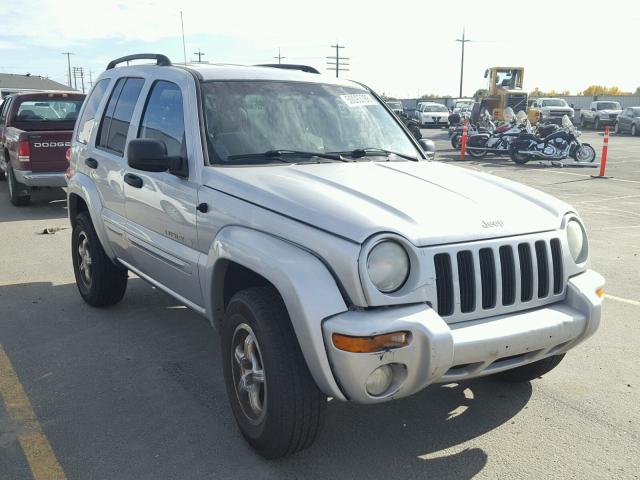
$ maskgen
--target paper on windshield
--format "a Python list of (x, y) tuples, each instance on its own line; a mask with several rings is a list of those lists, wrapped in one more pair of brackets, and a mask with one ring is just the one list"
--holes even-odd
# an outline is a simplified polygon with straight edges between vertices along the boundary
[(360, 94), (348, 94), (340, 95), (340, 98), (350, 107), (356, 107), (371, 106), (378, 105), (374, 98), (370, 95), (366, 93)]

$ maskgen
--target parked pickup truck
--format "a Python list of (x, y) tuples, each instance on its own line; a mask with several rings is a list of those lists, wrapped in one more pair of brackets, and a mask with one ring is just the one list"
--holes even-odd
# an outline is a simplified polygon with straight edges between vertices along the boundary
[(564, 99), (558, 98), (538, 98), (532, 103), (531, 108), (536, 109), (540, 112), (539, 121), (544, 123), (548, 122), (553, 123), (562, 124), (563, 117), (566, 116), (573, 122), (575, 111)]
[(606, 125), (615, 125), (618, 116), (622, 111), (620, 103), (615, 101), (595, 101), (591, 103), (590, 108), (581, 110), (580, 115), (580, 127), (583, 128), (590, 126), (597, 130)]
[[(92, 307), (114, 305), (124, 297), (129, 270), (208, 319), (220, 334), (221, 367), (231, 409), (243, 437), (267, 458), (286, 456), (311, 445), (319, 432), (328, 398), (371, 405), (409, 396), (436, 382), (450, 383), (493, 374), (508, 382), (527, 382), (555, 369), (566, 353), (596, 332), (600, 321), (604, 279), (590, 268), (588, 243), (583, 222), (573, 207), (544, 193), (512, 181), (427, 159), (434, 143), (416, 139), (373, 91), (358, 83), (319, 74), (274, 67), (226, 65), (173, 65), (165, 55), (127, 55), (111, 62), (99, 78), (80, 114), (72, 142), (68, 202), (71, 227), (71, 259), (80, 296)], [(143, 57), (156, 60), (157, 65), (117, 66)], [(384, 423), (384, 409), (375, 420)]]
[(65, 171), (69, 165), (65, 155), (71, 144), (71, 136), (78, 113), (85, 97), (84, 94), (52, 92), (10, 94), (5, 100), (0, 111), (0, 179), (7, 179), (11, 203), (17, 206), (27, 205), (30, 201), (31, 189), (35, 187), (66, 187)]

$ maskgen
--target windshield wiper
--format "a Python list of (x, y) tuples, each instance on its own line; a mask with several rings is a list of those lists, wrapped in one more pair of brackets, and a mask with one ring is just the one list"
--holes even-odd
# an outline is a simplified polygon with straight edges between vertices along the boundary
[(384, 156), (388, 157), (394, 155), (408, 160), (415, 161), (420, 161), (417, 157), (384, 149), (373, 147), (369, 147), (367, 148), (361, 148), (355, 149), (349, 152), (331, 152), (338, 154), (347, 155), (353, 158), (361, 158), (367, 156)]
[(314, 157), (337, 161), (348, 162), (350, 161), (342, 157), (342, 155), (338, 153), (332, 153), (316, 152), (282, 149), (277, 150), (271, 150), (261, 153), (240, 154), (228, 156), (228, 160), (251, 159), (255, 158), (260, 159), (275, 160), (287, 163), (297, 163), (295, 162), (289, 162), (283, 158), (287, 156), (312, 158)]

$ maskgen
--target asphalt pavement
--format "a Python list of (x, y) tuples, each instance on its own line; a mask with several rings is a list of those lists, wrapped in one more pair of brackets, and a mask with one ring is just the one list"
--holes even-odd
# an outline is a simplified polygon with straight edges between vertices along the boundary
[[(264, 461), (245, 444), (232, 418), (223, 384), (218, 336), (204, 319), (134, 276), (123, 301), (115, 307), (98, 310), (86, 306), (76, 290), (70, 258), (70, 233), (63, 191), (37, 191), (30, 207), (16, 208), (9, 204), (6, 183), (0, 183), (0, 347), (7, 359), (0, 382), (10, 366), (35, 416), (28, 421), (7, 413), (13, 408), (8, 399), (0, 400), (0, 480), (35, 479), (28, 433), (35, 429), (49, 445), (54, 459), (67, 479), (377, 479), (552, 478), (601, 479), (640, 478), (640, 376), (638, 372), (640, 291), (640, 138), (612, 137), (607, 172), (615, 178), (593, 180), (591, 170), (549, 167), (532, 163), (524, 167), (490, 156), (478, 161), (460, 161), (458, 153), (451, 150), (445, 130), (428, 130), (424, 135), (436, 139), (439, 160), (517, 180), (567, 200), (581, 212), (590, 236), (593, 267), (607, 278), (606, 303), (600, 329), (593, 338), (569, 353), (560, 366), (540, 380), (515, 386), (487, 378), (459, 384), (432, 386), (412, 397), (380, 405), (365, 406), (329, 401), (325, 428), (314, 447), (282, 461)], [(603, 138), (593, 132), (582, 135), (599, 150)]]

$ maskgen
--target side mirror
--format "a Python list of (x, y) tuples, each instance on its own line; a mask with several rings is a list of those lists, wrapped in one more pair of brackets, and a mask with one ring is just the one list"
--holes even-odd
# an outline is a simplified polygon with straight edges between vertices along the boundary
[(425, 152), (430, 152), (434, 153), (436, 152), (436, 148), (434, 143), (432, 140), (423, 138), (418, 140), (418, 142), (422, 148)]
[(595, 112), (597, 110), (595, 109), (597, 108), (593, 107), (592, 106), (591, 111)]
[(138, 170), (150, 172), (160, 172), (169, 171), (174, 174), (187, 177), (186, 164), (181, 157), (173, 156), (168, 155), (164, 142), (153, 139), (134, 139), (129, 142), (127, 150), (127, 160), (129, 166)]
[(485, 70), (484, 74), (484, 78), (487, 78), (489, 73), (489, 72), (488, 68), (487, 70)]

